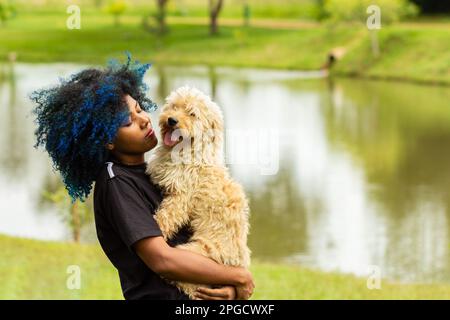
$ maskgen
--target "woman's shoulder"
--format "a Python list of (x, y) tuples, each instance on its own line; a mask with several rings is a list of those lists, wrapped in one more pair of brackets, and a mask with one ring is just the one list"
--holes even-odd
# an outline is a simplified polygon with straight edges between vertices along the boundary
[(103, 195), (102, 199), (119, 198), (133, 199), (133, 201), (143, 203), (146, 207), (157, 208), (162, 200), (163, 195), (160, 189), (152, 183), (149, 176), (145, 173), (145, 169), (129, 168), (113, 163), (106, 163), (101, 172), (95, 186), (96, 192), (99, 196)]
[(140, 175), (140, 173), (132, 172), (128, 169), (113, 162), (108, 161), (103, 164), (100, 169), (95, 182), (96, 186), (105, 186), (112, 183), (119, 183), (124, 181), (129, 183), (137, 178), (135, 177)]
[(146, 165), (138, 165), (132, 166), (122, 165), (115, 162), (111, 162), (107, 161), (103, 166), (95, 184), (107, 186), (112, 184), (117, 185), (123, 185), (123, 184), (131, 186), (146, 194), (153, 193), (159, 196), (162, 196), (162, 192), (160, 188), (152, 182), (150, 176), (145, 172)]
[(132, 166), (126, 165), (122, 165), (118, 163), (109, 161), (104, 163), (104, 164), (99, 175), (103, 180), (107, 181), (120, 180), (124, 180), (124, 179), (129, 181), (138, 179), (139, 180), (144, 179), (149, 181), (149, 178), (145, 171), (145, 164)]

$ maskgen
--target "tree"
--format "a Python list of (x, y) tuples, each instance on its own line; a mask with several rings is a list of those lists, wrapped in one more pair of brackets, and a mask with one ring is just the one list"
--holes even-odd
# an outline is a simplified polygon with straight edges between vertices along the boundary
[[(166, 22), (167, 10), (167, 6), (168, 0), (156, 0), (157, 7), (157, 11), (156, 14), (150, 14), (143, 17), (142, 24), (144, 28), (150, 32), (155, 32), (158, 34), (163, 34), (167, 32), (168, 28)], [(152, 19), (156, 20), (156, 27), (152, 26), (151, 22), (148, 21)]]
[(96, 8), (101, 8), (103, 3), (103, 0), (94, 0), (94, 4)]
[(163, 33), (167, 32), (166, 17), (167, 11), (166, 13), (167, 4), (168, 0), (157, 0), (158, 10), (156, 17), (156, 19), (158, 23), (159, 33)]
[(106, 8), (106, 11), (114, 16), (114, 23), (116, 26), (120, 25), (120, 16), (125, 12), (127, 8), (127, 3), (123, 0), (110, 0)]
[(213, 35), (218, 33), (218, 26), (217, 19), (223, 5), (223, 0), (209, 0), (209, 6), (210, 26), (210, 34)]
[(421, 12), (426, 13), (430, 13), (434, 14), (439, 13), (450, 13), (450, 1), (438, 0), (411, 0), (409, 1), (417, 5), (421, 10)]
[(250, 24), (251, 11), (250, 6), (247, 1), (244, 4), (243, 8), (243, 12), (244, 26), (248, 27)]
[(316, 19), (319, 21), (321, 21), (325, 19), (326, 18), (325, 1), (327, 0), (315, 0), (316, 4), (317, 11), (316, 15)]
[(7, 20), (8, 20), (15, 16), (16, 12), (15, 8), (10, 0), (0, 0), (0, 27), (5, 25)]
[(93, 215), (92, 209), (92, 205), (89, 201), (81, 202), (78, 200), (73, 203), (66, 190), (63, 186), (59, 186), (55, 191), (43, 191), (42, 195), (44, 199), (54, 204), (58, 209), (58, 213), (62, 216), (64, 220), (70, 228), (72, 233), (72, 238), (74, 242), (80, 242), (81, 232), (82, 227), (89, 223), (92, 219)]

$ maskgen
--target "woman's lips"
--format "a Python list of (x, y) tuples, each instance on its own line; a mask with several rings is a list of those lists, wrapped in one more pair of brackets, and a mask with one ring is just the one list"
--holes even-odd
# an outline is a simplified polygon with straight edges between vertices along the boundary
[(154, 131), (151, 127), (148, 132), (145, 137), (145, 138), (149, 138), (150, 137), (154, 134)]

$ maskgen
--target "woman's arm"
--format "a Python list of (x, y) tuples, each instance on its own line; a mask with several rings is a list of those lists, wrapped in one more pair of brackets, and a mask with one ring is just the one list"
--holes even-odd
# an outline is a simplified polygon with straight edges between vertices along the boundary
[(136, 242), (133, 246), (136, 252), (148, 267), (158, 274), (166, 278), (171, 280), (214, 285), (232, 285), (236, 287), (237, 295), (239, 299), (248, 299), (253, 292), (254, 285), (251, 273), (243, 268), (221, 265), (210, 259), (201, 255), (185, 250), (170, 247), (162, 237), (149, 237)]

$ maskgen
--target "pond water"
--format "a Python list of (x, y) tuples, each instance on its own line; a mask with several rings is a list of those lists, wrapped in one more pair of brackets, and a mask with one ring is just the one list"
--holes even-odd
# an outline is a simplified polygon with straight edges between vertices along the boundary
[[(145, 79), (150, 85), (149, 95), (160, 105), (171, 90), (185, 84), (193, 85), (211, 95), (223, 109), (226, 125), (226, 158), (233, 176), (244, 185), (251, 204), (251, 232), (249, 243), (255, 259), (266, 261), (295, 263), (323, 270), (333, 270), (367, 276), (371, 266), (378, 266), (383, 277), (406, 282), (450, 282), (450, 88), (349, 79), (326, 79), (319, 73), (310, 73), (226, 68), (153, 66)], [(58, 77), (64, 77), (86, 66), (72, 64), (17, 64), (0, 66), (0, 233), (40, 239), (70, 240), (71, 232), (61, 213), (42, 193), (46, 190), (56, 190), (62, 186), (58, 175), (52, 172), (50, 160), (43, 151), (34, 149), (34, 128), (31, 103), (26, 96), (34, 89), (54, 84)], [(92, 219), (82, 229), (82, 242), (97, 242)]]

